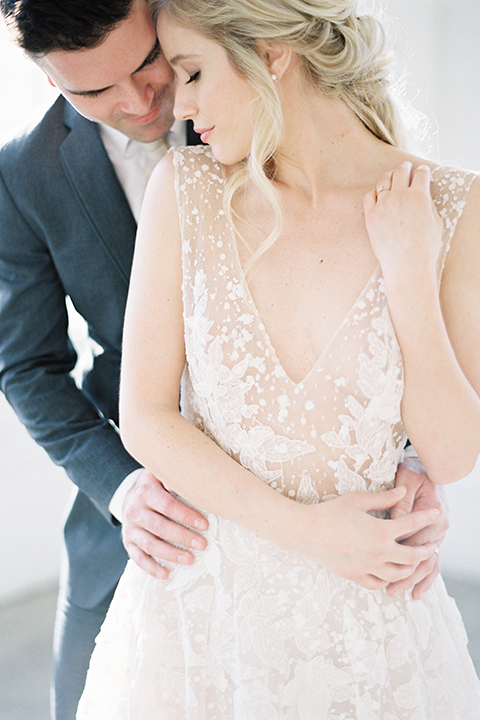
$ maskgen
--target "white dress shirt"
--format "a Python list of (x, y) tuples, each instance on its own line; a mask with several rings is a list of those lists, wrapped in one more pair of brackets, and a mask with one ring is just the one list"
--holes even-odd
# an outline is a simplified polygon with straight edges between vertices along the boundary
[[(112, 163), (137, 223), (139, 219), (143, 198), (148, 181), (155, 166), (164, 156), (170, 147), (186, 144), (186, 129), (184, 123), (176, 121), (165, 137), (151, 143), (141, 143), (130, 139), (119, 131), (100, 123), (100, 134), (107, 153)], [(139, 469), (129, 474), (118, 487), (109, 504), (109, 510), (118, 521), (123, 522), (123, 505), (126, 495), (136, 481), (143, 469)]]
[(151, 143), (141, 143), (130, 139), (121, 132), (106, 125), (100, 124), (100, 134), (106, 150), (130, 205), (133, 214), (138, 224), (142, 202), (147, 184), (154, 168), (171, 147), (185, 144), (186, 132), (184, 123), (176, 121), (165, 137)]

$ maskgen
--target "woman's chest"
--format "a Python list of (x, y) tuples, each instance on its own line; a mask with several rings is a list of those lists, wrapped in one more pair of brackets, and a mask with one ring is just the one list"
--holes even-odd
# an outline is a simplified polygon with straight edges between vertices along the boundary
[(248, 292), (280, 361), (288, 375), (297, 382), (306, 376), (325, 349), (368, 285), (378, 263), (364, 234), (336, 235), (319, 232), (315, 237), (282, 236), (272, 249), (260, 260), (247, 280)]

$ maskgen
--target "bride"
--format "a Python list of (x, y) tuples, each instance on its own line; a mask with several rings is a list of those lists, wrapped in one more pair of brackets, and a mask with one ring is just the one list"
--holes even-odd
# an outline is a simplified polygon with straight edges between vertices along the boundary
[[(130, 563), (120, 583), (94, 653), (77, 720), (187, 720), (427, 720), (480, 719), (479, 685), (467, 650), (462, 621), (440, 578), (417, 603), (408, 593), (391, 598), (385, 585), (408, 574), (436, 550), (432, 543), (410, 548), (399, 541), (432, 520), (431, 510), (388, 521), (384, 512), (400, 500), (403, 490), (391, 490), (407, 433), (433, 481), (442, 485), (463, 478), (474, 468), (480, 451), (480, 383), (478, 326), (480, 322), (479, 180), (472, 174), (427, 163), (403, 150), (401, 128), (388, 92), (387, 61), (381, 30), (373, 16), (358, 16), (356, 3), (343, 0), (153, 0), (161, 46), (177, 77), (175, 115), (190, 120), (209, 147), (175, 149), (157, 168), (148, 189), (139, 230), (126, 317), (121, 395), (121, 435), (129, 452), (188, 502), (209, 511), (208, 547), (191, 566), (173, 568), (168, 581), (155, 580)], [(181, 415), (178, 408), (178, 390), (183, 374)]]

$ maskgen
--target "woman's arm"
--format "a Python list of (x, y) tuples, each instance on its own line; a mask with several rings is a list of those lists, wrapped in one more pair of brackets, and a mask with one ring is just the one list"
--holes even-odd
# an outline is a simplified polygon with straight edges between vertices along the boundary
[[(422, 165), (413, 172), (411, 163), (403, 163), (391, 175), (391, 191), (378, 193), (373, 191), (365, 197), (366, 222), (372, 245), (382, 267), (389, 310), (402, 353), (405, 378), (402, 414), (407, 434), (432, 480), (440, 484), (447, 484), (462, 478), (473, 470), (480, 453), (480, 367), (479, 358), (480, 296), (479, 193), (478, 180), (474, 184), (448, 254), (442, 281), (440, 303), (436, 266), (441, 243), (442, 223), (434, 207), (430, 193), (430, 169)], [(389, 177), (380, 181), (380, 186), (390, 187)]]
[(210, 439), (181, 416), (178, 409), (178, 392), (185, 361), (182, 297), (181, 289), (182, 279), (180, 231), (174, 187), (174, 169), (170, 155), (157, 168), (148, 187), (138, 234), (126, 313), (120, 399), (120, 421), (122, 438), (128, 450), (166, 485), (194, 504), (238, 523), (272, 542), (279, 547), (313, 559), (320, 564), (368, 587), (378, 587), (411, 574), (416, 566), (433, 553), (435, 547), (432, 543), (419, 547), (406, 547), (396, 542), (398, 537), (412, 534), (429, 523), (439, 512), (435, 510), (421, 511), (388, 522), (368, 515), (368, 510), (388, 508), (404, 496), (404, 489), (375, 494), (356, 493), (314, 506), (301, 505), (279, 494), (234, 460)]

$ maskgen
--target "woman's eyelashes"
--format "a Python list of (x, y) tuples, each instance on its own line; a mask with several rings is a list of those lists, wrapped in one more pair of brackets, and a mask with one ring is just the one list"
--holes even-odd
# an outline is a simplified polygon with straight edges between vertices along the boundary
[(188, 81), (185, 83), (188, 84), (196, 81), (200, 75), (200, 71), (198, 71), (190, 75)]

